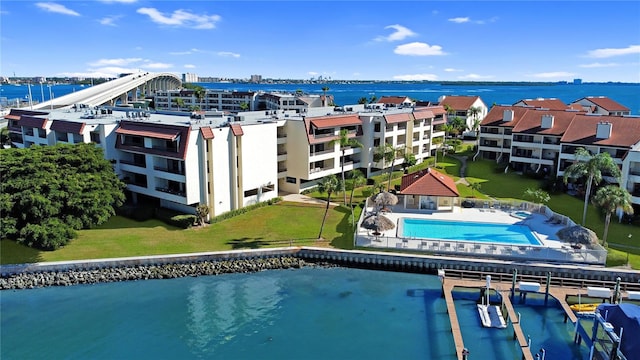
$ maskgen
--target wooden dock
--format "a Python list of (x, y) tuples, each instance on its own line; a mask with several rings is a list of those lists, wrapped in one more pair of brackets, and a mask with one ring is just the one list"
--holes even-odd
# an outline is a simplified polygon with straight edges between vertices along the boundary
[[(446, 302), (447, 310), (449, 315), (456, 351), (457, 359), (462, 360), (462, 352), (464, 348), (464, 344), (455, 308), (452, 292), (454, 287), (478, 288), (479, 289), (483, 288), (487, 285), (484, 281), (476, 280), (465, 280), (445, 279), (443, 286), (443, 290)], [(500, 292), (507, 310), (508, 318), (511, 322), (514, 329), (514, 335), (523, 353), (523, 359), (528, 360), (534, 360), (534, 359), (529, 347), (528, 341), (523, 332), (518, 321), (518, 318), (509, 298), (510, 287), (511, 283), (507, 284), (492, 284), (492, 288)]]

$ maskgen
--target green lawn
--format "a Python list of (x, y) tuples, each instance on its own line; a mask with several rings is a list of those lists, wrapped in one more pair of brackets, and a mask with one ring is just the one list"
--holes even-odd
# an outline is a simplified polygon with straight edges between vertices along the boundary
[[(479, 160), (467, 162), (467, 181), (481, 181), (481, 192), (496, 198), (507, 199), (513, 198), (521, 199), (525, 190), (529, 188), (536, 189), (540, 187), (541, 182), (537, 180), (511, 172), (496, 171), (497, 167), (494, 161)], [(609, 227), (608, 241), (610, 253), (608, 259), (608, 266), (616, 266), (626, 264), (627, 251), (629, 251), (629, 260), (632, 267), (640, 270), (640, 227), (637, 225), (621, 224), (613, 219)], [(569, 216), (576, 224), (581, 224), (584, 200), (562, 193), (551, 194), (551, 199), (547, 205), (554, 211)], [(600, 238), (604, 235), (604, 217), (594, 205), (588, 204), (586, 227), (593, 229)], [(629, 234), (633, 235), (629, 239)]]
[[(338, 248), (353, 249), (350, 211), (341, 205), (330, 209), (323, 233), (324, 240), (318, 242), (317, 238), (324, 211), (324, 205), (317, 206), (290, 202), (283, 202), (275, 205), (263, 207), (250, 212), (206, 227), (183, 230), (168, 226), (157, 220), (139, 222), (118, 216), (113, 217), (105, 224), (94, 229), (79, 231), (79, 237), (63, 248), (55, 251), (39, 251), (18, 244), (7, 239), (0, 242), (0, 260), (2, 264), (120, 257), (244, 249), (250, 249), (290, 245), (333, 246)], [(356, 207), (356, 220), (361, 208)]]
[[(271, 247), (291, 244), (296, 245), (331, 246), (344, 249), (353, 249), (353, 243), (350, 211), (346, 207), (338, 206), (330, 209), (323, 235), (324, 241), (316, 241), (325, 206), (283, 202), (275, 205), (263, 207), (207, 227), (182, 230), (168, 226), (156, 220), (140, 222), (116, 216), (103, 226), (79, 232), (79, 237), (63, 248), (52, 252), (44, 252), (25, 247), (8, 240), (0, 241), (0, 263), (4, 264), (150, 255)], [(540, 181), (509, 172), (497, 171), (495, 162), (480, 160), (474, 162), (469, 160), (467, 164), (466, 179), (470, 182), (477, 182), (481, 184), (480, 192), (474, 191), (473, 196), (478, 198), (521, 199), (526, 188), (540, 188)], [(614, 220), (610, 225), (608, 238), (610, 252), (607, 265), (611, 266), (624, 265), (627, 261), (627, 251), (629, 251), (629, 262), (633, 268), (640, 269), (640, 227), (636, 225), (620, 224)], [(582, 219), (583, 200), (562, 193), (552, 195), (548, 206), (555, 211), (568, 216), (578, 224)], [(459, 180), (461, 162), (448, 156), (438, 160), (438, 170)], [(587, 225), (601, 237), (604, 230), (604, 218), (594, 206), (589, 205)], [(372, 190), (372, 186), (365, 186), (355, 190), (354, 203), (361, 203)], [(459, 183), (458, 189), (462, 197), (472, 196), (471, 188)], [(342, 192), (332, 195), (332, 202), (343, 203)], [(308, 195), (325, 200), (327, 195), (316, 192)], [(392, 180), (392, 186), (400, 183), (400, 176)], [(375, 181), (382, 182), (388, 178), (384, 174)], [(359, 217), (361, 207), (356, 207), (355, 218)], [(424, 165), (413, 167), (414, 171)]]

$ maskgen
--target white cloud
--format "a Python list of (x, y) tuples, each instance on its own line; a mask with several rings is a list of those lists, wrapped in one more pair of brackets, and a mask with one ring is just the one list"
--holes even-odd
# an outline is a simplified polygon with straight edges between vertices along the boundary
[(109, 16), (99, 20), (99, 23), (103, 25), (110, 26), (117, 26), (117, 24), (115, 23), (118, 19), (122, 17), (123, 16)]
[(551, 78), (560, 78), (571, 77), (575, 75), (574, 73), (559, 71), (557, 72), (548, 72), (532, 74), (531, 74), (527, 76), (538, 78), (550, 79)]
[(587, 64), (583, 64), (579, 65), (579, 67), (584, 68), (599, 68), (612, 67), (616, 67), (620, 65), (617, 63), (601, 63), (597, 62), (595, 63)]
[(94, 62), (88, 65), (94, 67), (115, 66), (125, 66), (129, 65), (143, 61), (143, 58), (115, 58), (113, 59), (100, 59)]
[(109, 4), (112, 3), (127, 3), (127, 4), (131, 3), (135, 3), (139, 0), (99, 0), (100, 2)]
[(473, 74), (462, 75), (464, 76), (458, 76), (458, 79), (463, 80), (477, 80), (490, 79), (494, 77), (495, 76), (489, 75), (481, 75), (475, 74), (471, 73)]
[(443, 55), (447, 54), (443, 52), (441, 46), (435, 45), (432, 46), (428, 44), (420, 42), (413, 42), (397, 46), (394, 50), (394, 53), (401, 55), (418, 56), (425, 56)]
[(417, 34), (405, 27), (398, 24), (393, 25), (385, 26), (385, 29), (392, 29), (396, 31), (387, 36), (379, 36), (374, 40), (379, 41), (387, 41), (389, 42), (402, 40), (408, 37), (416, 36)]
[(55, 13), (74, 16), (80, 16), (80, 14), (79, 13), (64, 6), (56, 3), (50, 2), (39, 2), (34, 5), (45, 11)]
[(238, 58), (242, 55), (236, 53), (224, 51), (220, 51), (222, 52), (218, 52), (217, 55), (223, 57), (229, 57)]
[(640, 54), (640, 45), (631, 45), (625, 48), (607, 48), (591, 50), (588, 52), (587, 57), (598, 58), (605, 58), (633, 54)]
[(187, 68), (191, 69), (196, 68), (196, 66), (192, 64), (186, 64), (185, 63), (184, 68)]
[(173, 65), (172, 64), (162, 63), (156, 62), (158, 63), (154, 63), (148, 62), (150, 63), (144, 63), (142, 66), (142, 67), (150, 69), (165, 69), (173, 67)]
[(149, 16), (152, 21), (158, 24), (179, 27), (183, 27), (195, 29), (211, 29), (215, 28), (216, 24), (222, 18), (218, 15), (200, 15), (191, 13), (182, 9), (176, 10), (168, 16), (154, 8), (138, 8), (137, 13)]
[(464, 70), (460, 69), (450, 68), (445, 68), (444, 71), (447, 72), (461, 72)]
[(316, 76), (320, 74), (319, 73), (314, 71), (310, 71), (309, 70), (308, 75), (312, 76)]
[(448, 21), (456, 23), (465, 23), (470, 22), (470, 18), (468, 17), (455, 17), (457, 18), (452, 18), (448, 19)]
[(437, 80), (437, 75), (431, 74), (406, 74), (404, 75), (397, 75), (393, 76), (394, 81), (395, 80), (408, 81), (423, 81), (421, 80), (432, 81)]

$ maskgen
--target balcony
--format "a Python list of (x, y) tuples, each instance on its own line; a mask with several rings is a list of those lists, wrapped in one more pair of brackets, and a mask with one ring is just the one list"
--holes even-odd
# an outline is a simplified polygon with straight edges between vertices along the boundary
[[(176, 168), (172, 168), (160, 166), (154, 166), (154, 170), (159, 171), (170, 173), (172, 174), (185, 175), (184, 169)], [(121, 163), (123, 162), (125, 161), (121, 161)]]
[(186, 197), (186, 193), (185, 192), (172, 189), (168, 188), (160, 187), (156, 187), (156, 190), (160, 192), (167, 193), (173, 195), (182, 197)]
[(130, 160), (121, 159), (119, 162), (122, 164), (130, 165), (138, 167), (146, 168), (146, 164), (144, 161), (140, 161)]

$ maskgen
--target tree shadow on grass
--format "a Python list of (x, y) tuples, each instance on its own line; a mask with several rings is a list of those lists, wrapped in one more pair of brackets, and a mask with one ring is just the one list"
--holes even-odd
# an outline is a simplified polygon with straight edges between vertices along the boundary
[(0, 241), (0, 264), (4, 265), (11, 264), (35, 263), (44, 261), (42, 254), (43, 251), (20, 244), (13, 240), (5, 239)]
[(100, 225), (92, 227), (93, 228), (85, 230), (108, 230), (117, 229), (140, 228), (151, 228), (162, 227), (169, 231), (182, 230), (183, 229), (169, 225), (158, 219), (153, 219), (141, 221), (117, 215), (111, 217), (108, 221)]
[(251, 238), (243, 237), (245, 238), (233, 239), (226, 242), (226, 244), (231, 245), (232, 249), (236, 250), (239, 249), (256, 249), (269, 246), (270, 242), (265, 240), (261, 238)]
[[(342, 206), (336, 206), (333, 210), (342, 214), (342, 217), (340, 221), (336, 226), (336, 231), (342, 235), (334, 238), (330, 243), (330, 245), (337, 248), (350, 250), (354, 248), (353, 243), (353, 229), (351, 215), (351, 211), (348, 207)], [(356, 220), (357, 222), (357, 213), (356, 215)]]

